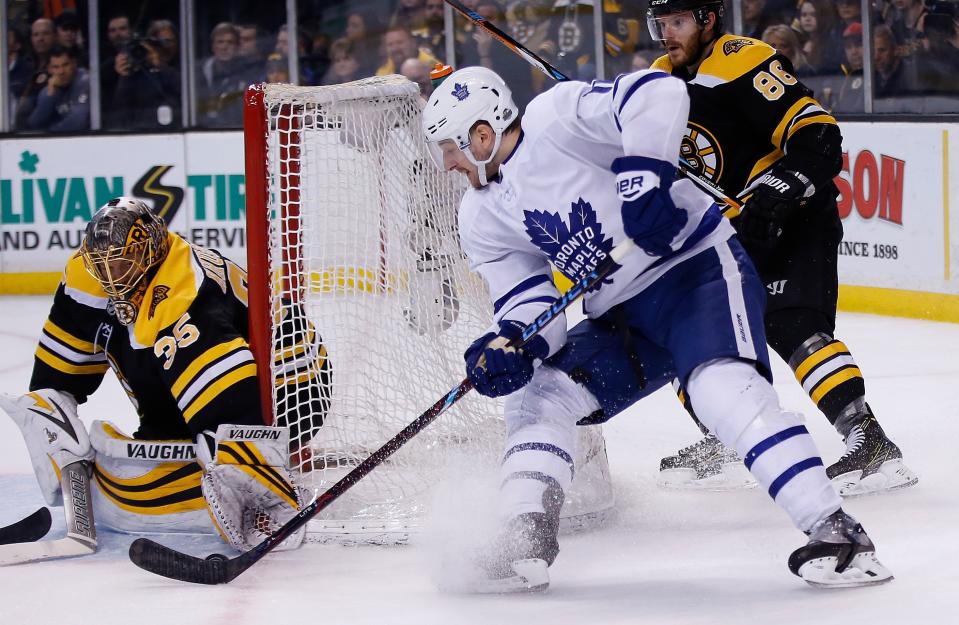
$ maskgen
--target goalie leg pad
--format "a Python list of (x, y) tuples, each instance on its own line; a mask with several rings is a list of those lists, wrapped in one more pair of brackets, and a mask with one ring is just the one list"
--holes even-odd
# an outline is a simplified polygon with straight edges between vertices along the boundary
[(827, 478), (823, 464), (814, 442), (797, 414), (782, 411), (773, 388), (751, 363), (726, 358), (711, 361), (695, 369), (689, 379), (689, 390), (696, 413), (704, 424), (724, 443), (737, 451), (755, 479), (787, 513), (798, 528), (804, 531), (839, 508), (842, 500)]
[(76, 399), (71, 394), (49, 389), (40, 389), (17, 398), (0, 394), (0, 405), (10, 416), (22, 432), (41, 491), (49, 506), (62, 506), (62, 491), (60, 485), (61, 469), (75, 462), (92, 460), (94, 456), (87, 431), (78, 416)]
[[(215, 436), (215, 456), (210, 456), (205, 442), (198, 444), (199, 459), (207, 466), (201, 484), (202, 491), (209, 507), (209, 511), (218, 531), (226, 541), (238, 550), (249, 550), (274, 532), (297, 512), (302, 504), (302, 494), (296, 487), (288, 465), (288, 433), (286, 429), (266, 426), (220, 425)], [(303, 539), (301, 531), (296, 544)]]
[(117, 531), (135, 533), (192, 533), (211, 534), (216, 532), (209, 516), (200, 485), (203, 469), (197, 461), (195, 445), (189, 440), (138, 440), (127, 436), (111, 423), (103, 421), (93, 421), (90, 432), (90, 439), (96, 454), (93, 495), (99, 524)]

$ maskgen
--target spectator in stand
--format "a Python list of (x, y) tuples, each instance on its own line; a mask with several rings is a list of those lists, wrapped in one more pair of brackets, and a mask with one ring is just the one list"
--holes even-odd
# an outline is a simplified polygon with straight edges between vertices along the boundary
[(361, 73), (361, 66), (355, 52), (355, 45), (353, 41), (344, 37), (333, 42), (330, 48), (331, 62), (330, 66), (322, 80), (323, 85), (339, 84), (353, 81), (367, 76)]
[(409, 58), (402, 63), (400, 67), (400, 74), (418, 85), (420, 89), (420, 93), (424, 100), (428, 99), (433, 90), (430, 76), (431, 66), (429, 66), (418, 58)]
[(775, 49), (792, 63), (794, 75), (801, 77), (810, 75), (813, 71), (802, 51), (797, 33), (790, 27), (784, 24), (775, 24), (768, 27), (763, 31), (761, 39)]
[(423, 28), (425, 0), (398, 0), (397, 7), (390, 21), (390, 26), (402, 27), (411, 32)]
[(641, 71), (639, 70), (649, 69), (655, 57), (648, 51), (641, 50), (636, 52), (632, 55), (630, 72)]
[(237, 56), (243, 72), (250, 78), (251, 82), (262, 82), (265, 78), (265, 56), (262, 49), (262, 39), (259, 26), (254, 23), (245, 23), (237, 26), (239, 37)]
[(48, 64), (49, 77), (44, 88), (38, 95), (36, 106), (28, 118), (28, 125), (30, 129), (54, 132), (75, 132), (89, 129), (89, 82), (86, 70), (79, 68), (75, 49), (54, 47), (50, 52)]
[[(299, 79), (299, 85), (317, 85), (326, 69), (325, 63), (320, 74), (312, 56), (312, 39), (305, 29), (297, 28), (297, 44)], [(290, 45), (287, 25), (283, 24), (277, 33), (274, 51), (288, 58), (290, 53)]]
[(410, 31), (420, 42), (421, 47), (429, 50), (432, 56), (443, 63), (446, 56), (446, 47), (444, 15), (445, 0), (425, 0), (423, 6), (423, 18), (421, 27)]
[(176, 26), (171, 20), (161, 19), (152, 21), (148, 28), (147, 35), (150, 39), (155, 40), (159, 47), (159, 53), (164, 63), (179, 70), (179, 40)]
[(841, 26), (844, 30), (854, 23), (859, 23), (861, 28), (861, 2), (858, 0), (836, 0), (837, 13), (841, 22)]
[(28, 120), (36, 105), (39, 94), (45, 89), (49, 77), (48, 66), (51, 51), (55, 44), (56, 38), (54, 24), (51, 19), (39, 18), (32, 23), (30, 37), (32, 52), (32, 61), (34, 72), (20, 95), (16, 108), (16, 115), (14, 121), (14, 127), (18, 129), (25, 129), (29, 127)]
[(8, 29), (8, 40), (7, 60), (9, 85), (8, 96), (10, 119), (14, 119), (16, 114), (16, 108), (19, 101), (19, 97), (24, 91), (34, 73), (33, 61), (26, 49), (26, 35), (22, 29), (11, 25)]
[(956, 20), (956, 3), (941, 0), (927, 5), (928, 11), (919, 20), (919, 31), (925, 36), (920, 39), (922, 46), (917, 59), (917, 88), (925, 93), (944, 94), (959, 94), (959, 25)]
[(113, 17), (108, 20), (106, 37), (110, 48), (102, 58), (100, 65), (100, 80), (102, 100), (105, 104), (110, 102), (110, 106), (104, 106), (104, 125), (109, 128), (117, 122), (112, 117), (112, 103), (116, 89), (116, 85), (119, 78), (115, 68), (117, 54), (126, 49), (133, 36), (130, 20), (127, 15), (121, 14)]
[(426, 50), (418, 47), (416, 38), (405, 27), (399, 26), (390, 26), (383, 35), (383, 49), (387, 60), (376, 70), (376, 75), (396, 74), (404, 60), (410, 58), (418, 58), (431, 66), (436, 63), (436, 59)]
[(212, 55), (201, 62), (197, 72), (197, 125), (209, 127), (234, 127), (242, 124), (242, 96), (249, 82), (237, 55), (239, 35), (235, 26), (228, 22), (221, 22), (214, 27), (211, 33), (211, 47)]
[(119, 128), (137, 130), (176, 128), (181, 126), (181, 101), (180, 72), (170, 63), (174, 60), (168, 48), (163, 45), (161, 36), (176, 35), (167, 31), (173, 26), (166, 20), (151, 23), (146, 37), (130, 44), (115, 56), (115, 71), (119, 77), (112, 103), (112, 122)]
[(575, 80), (589, 81), (596, 78), (595, 39), (594, 35), (593, 0), (556, 0), (550, 18), (551, 25), (549, 37), (556, 51), (553, 60), (554, 65), (567, 76)]
[(805, 38), (802, 50), (814, 74), (839, 74), (844, 56), (842, 46), (841, 33), (838, 29), (838, 15), (835, 7), (831, 0), (803, 0), (799, 5), (798, 21), (799, 29)]
[[(375, 13), (365, 10), (353, 10), (348, 15), (345, 29), (343, 35), (353, 43), (353, 49), (360, 67), (359, 73), (365, 76), (373, 76), (379, 64), (379, 42), (383, 33), (383, 24)], [(330, 54), (332, 62), (332, 44)]]
[(290, 83), (288, 59), (276, 52), (272, 52), (267, 58), (265, 68), (267, 83)]
[(778, 23), (775, 17), (770, 12), (766, 10), (766, 0), (742, 0), (742, 9), (743, 35), (757, 39), (761, 39), (762, 35), (769, 26)]
[(916, 52), (921, 45), (919, 40), (921, 36), (919, 22), (923, 15), (927, 12), (923, 0), (891, 0), (894, 8), (892, 19), (889, 24), (898, 45), (905, 46), (905, 50), (900, 50), (900, 56), (908, 56)]
[[(474, 29), (462, 45), (462, 66), (480, 65), (496, 72), (511, 86), (514, 101), (522, 110), (535, 95), (532, 78), (533, 73), (538, 71), (532, 69), (528, 63), (480, 29)], [(478, 0), (475, 11), (493, 24), (509, 23), (502, 8), (496, 0)]]
[(908, 69), (897, 53), (897, 48), (894, 34), (889, 26), (884, 24), (875, 25), (873, 36), (873, 63), (875, 70), (875, 79), (874, 92), (876, 98), (883, 98), (907, 94), (914, 86)]
[(74, 50), (80, 66), (85, 68), (88, 64), (88, 57), (85, 48), (81, 28), (81, 22), (75, 10), (65, 10), (54, 18), (54, 24), (56, 32), (56, 45), (62, 48), (69, 48)]
[(863, 29), (861, 23), (854, 22), (847, 26), (843, 33), (845, 61), (842, 67), (844, 78), (835, 102), (832, 108), (832, 112), (843, 113), (864, 112), (863, 77)]

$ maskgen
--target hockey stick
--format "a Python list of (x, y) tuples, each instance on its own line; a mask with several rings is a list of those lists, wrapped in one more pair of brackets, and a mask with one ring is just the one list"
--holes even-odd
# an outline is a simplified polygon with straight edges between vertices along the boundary
[[(64, 509), (66, 518), (67, 537), (56, 540), (14, 543), (0, 545), (0, 566), (10, 565), (50, 559), (86, 555), (97, 551), (97, 541), (93, 515), (90, 480), (92, 468), (88, 461), (79, 461), (67, 465), (61, 472), (61, 486), (63, 490)], [(37, 516), (42, 520), (43, 514), (39, 511), (22, 522)], [(46, 523), (49, 530), (50, 514), (43, 508), (46, 513)]]
[[(565, 75), (544, 59), (533, 52), (491, 23), (487, 19), (467, 7), (458, 0), (444, 0), (450, 6), (494, 38), (498, 40), (533, 66), (552, 78), (561, 82), (571, 80)], [(689, 162), (680, 157), (679, 162), (679, 171), (702, 189), (718, 200), (723, 202), (737, 211), (742, 209), (742, 202), (737, 198), (731, 198), (710, 180), (695, 171)]]
[[(185, 554), (148, 539), (140, 537), (131, 544), (129, 554), (131, 561), (144, 570), (176, 580), (210, 585), (228, 583), (252, 566), (283, 541), (323, 510), (464, 396), (474, 387), (469, 379), (464, 379), (406, 427), (298, 513), (273, 534), (252, 549), (232, 558), (219, 554), (213, 554), (204, 559)], [(587, 291), (604, 279), (636, 245), (631, 239), (626, 239), (611, 250), (609, 257), (555, 301), (535, 320), (524, 328), (521, 336), (509, 342), (507, 346), (520, 347), (539, 334), (541, 330)]]
[(46, 507), (42, 507), (30, 515), (10, 525), (0, 528), (0, 545), (38, 541), (50, 530), (52, 520), (50, 513)]

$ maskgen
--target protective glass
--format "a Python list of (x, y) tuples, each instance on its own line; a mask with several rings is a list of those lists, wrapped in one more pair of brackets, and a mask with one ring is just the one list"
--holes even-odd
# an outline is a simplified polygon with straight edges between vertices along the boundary
[(647, 13), (647, 25), (652, 40), (657, 41), (666, 41), (667, 35), (673, 35), (691, 32), (694, 28), (698, 28), (699, 26), (695, 17), (691, 11), (656, 16)]

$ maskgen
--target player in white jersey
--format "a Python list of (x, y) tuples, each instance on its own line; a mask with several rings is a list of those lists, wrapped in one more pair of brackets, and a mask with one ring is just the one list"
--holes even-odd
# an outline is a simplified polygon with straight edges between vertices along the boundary
[[(621, 76), (612, 82), (562, 82), (532, 101), (521, 120), (507, 84), (486, 68), (466, 68), (453, 73), (433, 93), (424, 111), (424, 132), (438, 166), (465, 174), (471, 182), (458, 211), (461, 243), (473, 267), (489, 284), (496, 324), (466, 351), (467, 374), (480, 394), (505, 397), (507, 431), (500, 498), (505, 528), (481, 562), (489, 579), (479, 590), (545, 589), (549, 581), (547, 569), (558, 553), (558, 515), (572, 477), (576, 423), (604, 421), (677, 376), (685, 383), (700, 419), (725, 443), (741, 454), (752, 474), (810, 541), (790, 556), (790, 570), (812, 584), (839, 586), (874, 584), (892, 577), (876, 559), (873, 544), (860, 525), (840, 508), (841, 499), (828, 480), (814, 442), (798, 416), (781, 410), (773, 388), (763, 327), (764, 290), (753, 267), (716, 205), (687, 179), (675, 177), (680, 147), (690, 104), (683, 82), (664, 73), (650, 70)], [(536, 319), (559, 294), (551, 279), (552, 265), (577, 282), (629, 236), (637, 245), (596, 289), (585, 295), (586, 320), (567, 332), (565, 319), (558, 319), (519, 351), (503, 347), (524, 325)]]

